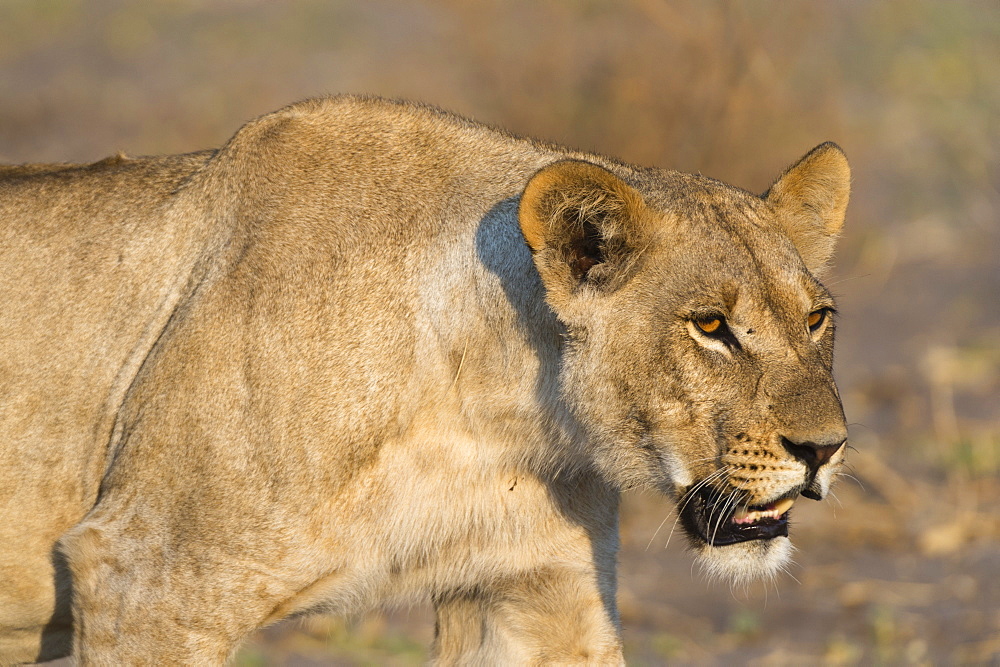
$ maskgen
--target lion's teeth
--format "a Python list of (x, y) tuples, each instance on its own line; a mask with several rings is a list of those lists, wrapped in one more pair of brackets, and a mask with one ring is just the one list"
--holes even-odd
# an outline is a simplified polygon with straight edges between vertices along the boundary
[(777, 519), (787, 512), (794, 503), (793, 499), (784, 499), (775, 503), (765, 510), (754, 510), (740, 509), (735, 512), (732, 519), (735, 523), (743, 525), (757, 522), (764, 518)]
[(777, 502), (774, 506), (774, 511), (778, 512), (779, 516), (787, 512), (791, 508), (794, 503), (794, 500), (790, 498), (787, 498)]

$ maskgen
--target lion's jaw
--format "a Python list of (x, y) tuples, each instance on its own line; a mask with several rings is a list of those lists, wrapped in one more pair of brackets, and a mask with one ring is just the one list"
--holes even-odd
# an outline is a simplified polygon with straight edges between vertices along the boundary
[(725, 546), (711, 546), (703, 543), (696, 551), (697, 561), (705, 575), (710, 579), (728, 581), (734, 586), (743, 586), (756, 581), (772, 579), (786, 569), (794, 552), (794, 547), (788, 537), (779, 537), (767, 540), (756, 540)]

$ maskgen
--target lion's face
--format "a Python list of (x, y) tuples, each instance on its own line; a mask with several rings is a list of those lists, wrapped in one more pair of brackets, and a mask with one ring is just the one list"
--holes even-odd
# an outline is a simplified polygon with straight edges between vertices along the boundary
[[(739, 580), (771, 575), (786, 563), (791, 550), (787, 535), (789, 510), (799, 496), (822, 499), (844, 457), (847, 434), (842, 409), (831, 374), (834, 326), (832, 297), (810, 272), (826, 263), (832, 243), (822, 243), (840, 229), (822, 216), (824, 201), (803, 203), (792, 190), (838, 161), (839, 149), (821, 147), (787, 173), (764, 199), (706, 180), (677, 189), (683, 196), (640, 195), (607, 172), (564, 162), (562, 169), (582, 170), (603, 194), (581, 206), (570, 196), (555, 197), (549, 183), (546, 236), (531, 234), (532, 184), (522, 200), (522, 223), (552, 305), (568, 329), (562, 372), (563, 396), (587, 431), (594, 461), (607, 477), (621, 486), (653, 486), (677, 498), (679, 520), (711, 573)], [(580, 173), (569, 173), (559, 192), (584, 192)], [(847, 199), (833, 188), (833, 214), (841, 219)], [(576, 226), (580, 234), (561, 242), (557, 239)]]

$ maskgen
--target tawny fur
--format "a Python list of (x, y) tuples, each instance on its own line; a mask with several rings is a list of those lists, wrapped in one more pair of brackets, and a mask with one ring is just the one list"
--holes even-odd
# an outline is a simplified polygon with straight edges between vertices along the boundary
[[(746, 502), (766, 502), (803, 486), (807, 468), (781, 446), (781, 437), (835, 437), (844, 426), (831, 374), (832, 324), (810, 333), (804, 318), (831, 298), (811, 274), (825, 266), (844, 217), (850, 175), (840, 149), (824, 144), (790, 169), (763, 198), (700, 176), (643, 168), (514, 137), (431, 108), (374, 99), (343, 97), (302, 102), (247, 124), (221, 150), (158, 158), (115, 157), (90, 165), (28, 165), (0, 170), (0, 664), (51, 659), (74, 650), (82, 664), (223, 663), (247, 635), (268, 622), (315, 610), (349, 614), (376, 605), (431, 598), (439, 614), (434, 654), (448, 664), (613, 663), (622, 659), (615, 591), (618, 492), (643, 485), (675, 496), (727, 466), (718, 483), (739, 490)], [(700, 549), (711, 570), (735, 579), (769, 575), (788, 559), (782, 539)], [(744, 351), (736, 355), (691, 331), (691, 318), (706, 308), (724, 313)], [(843, 454), (822, 467), (815, 479), (824, 492)], [(757, 464), (755, 475), (727, 474)]]

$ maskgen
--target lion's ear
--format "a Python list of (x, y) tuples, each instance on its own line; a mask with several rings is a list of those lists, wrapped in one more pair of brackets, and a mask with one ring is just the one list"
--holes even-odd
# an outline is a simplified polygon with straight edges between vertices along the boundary
[(763, 196), (774, 208), (779, 219), (810, 271), (821, 274), (832, 254), (843, 224), (850, 193), (850, 168), (843, 152), (836, 144), (828, 142), (815, 148), (783, 173)]
[(543, 168), (530, 179), (521, 197), (518, 216), (522, 233), (533, 253), (536, 265), (550, 294), (565, 292), (585, 282), (599, 288), (617, 285), (633, 262), (629, 261), (631, 254), (641, 245), (647, 232), (650, 214), (640, 194), (618, 177), (602, 167), (580, 160), (564, 160)]

